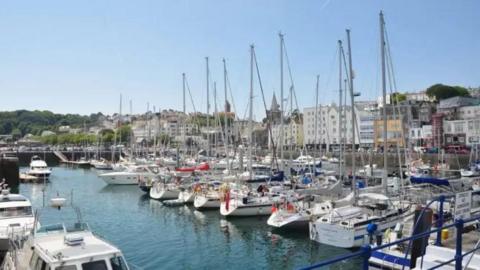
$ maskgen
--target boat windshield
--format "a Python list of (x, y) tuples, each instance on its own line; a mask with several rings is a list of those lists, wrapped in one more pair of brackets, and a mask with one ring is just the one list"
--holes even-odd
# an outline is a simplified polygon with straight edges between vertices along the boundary
[(95, 261), (84, 263), (82, 265), (82, 269), (85, 270), (106, 270), (108, 269), (105, 261), (103, 260), (97, 260), (99, 261)]
[(60, 266), (55, 268), (55, 270), (77, 270), (77, 267), (74, 265), (63, 265), (65, 266)]
[(110, 261), (112, 269), (113, 270), (128, 270), (127, 264), (126, 263), (122, 256), (117, 256), (112, 258), (111, 257)]
[(14, 207), (0, 208), (0, 219), (4, 219), (8, 218), (17, 217), (32, 216), (32, 208), (29, 206), (22, 206), (18, 207)]
[(77, 222), (73, 224), (69, 224), (68, 226), (65, 226), (67, 232), (74, 232), (85, 231), (89, 231), (89, 228), (87, 223), (86, 223)]

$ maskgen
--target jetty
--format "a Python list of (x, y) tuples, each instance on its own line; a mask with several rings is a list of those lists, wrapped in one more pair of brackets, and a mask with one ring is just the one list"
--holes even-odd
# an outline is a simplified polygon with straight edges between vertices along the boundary
[(69, 161), (67, 157), (61, 152), (59, 151), (53, 151), (54, 155), (60, 160), (60, 162), (64, 163), (68, 163)]

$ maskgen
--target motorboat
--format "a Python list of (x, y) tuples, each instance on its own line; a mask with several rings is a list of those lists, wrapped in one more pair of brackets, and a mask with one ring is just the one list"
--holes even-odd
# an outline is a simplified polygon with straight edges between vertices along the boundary
[[(11, 244), (3, 259), (0, 269), (5, 270), (33, 270), (54, 269), (58, 270), (87, 269), (107, 269), (130, 270), (120, 250), (112, 244), (94, 234), (86, 223), (82, 222), (81, 215), (77, 208), (75, 211), (77, 218), (73, 223), (64, 223), (48, 225), (42, 225), (38, 222), (40, 213), (33, 216), (29, 202), (23, 196), (17, 195), (7, 195), (10, 196), (15, 196), (15, 202), (23, 202), (23, 206), (12, 207), (12, 211), (2, 211), (2, 213), (19, 213), (14, 211), (22, 210), (28, 218), (27, 228), (29, 233), (26, 236), (10, 234), (8, 239)], [(65, 205), (67, 199), (57, 196), (51, 199), (51, 206), (59, 210)], [(20, 229), (22, 226), (15, 223), (9, 226), (10, 228), (14, 227)], [(58, 210), (53, 210), (56, 214)]]
[(316, 159), (309, 155), (302, 155), (298, 157), (299, 158), (293, 160), (289, 163), (291, 172), (293, 174), (300, 174), (306, 171), (315, 171), (320, 169), (322, 164), (321, 165), (321, 160), (320, 158)]
[(138, 184), (142, 180), (154, 177), (159, 173), (158, 167), (155, 165), (140, 165), (138, 166), (130, 166), (127, 170), (123, 171), (117, 171), (100, 174), (99, 177), (103, 179), (107, 184), (112, 185), (134, 185)]
[(106, 159), (101, 158), (100, 160), (91, 160), (90, 162), (91, 166), (98, 170), (113, 170), (112, 164), (105, 160)]
[(51, 173), (51, 169), (47, 167), (47, 163), (38, 156), (34, 155), (31, 159), (31, 161), (29, 165), (29, 169), (27, 170), (26, 174), (37, 178), (40, 179), (48, 179)]
[(393, 203), (387, 196), (376, 193), (363, 193), (358, 196), (358, 200), (356, 204), (333, 209), (331, 212), (316, 220), (309, 223), (310, 239), (320, 243), (343, 248), (352, 248), (361, 246), (369, 243), (369, 231), (379, 232), (383, 232), (390, 228), (393, 228), (397, 223), (402, 222), (409, 212), (410, 208), (410, 204), (402, 202)]
[(11, 194), (8, 189), (2, 188), (0, 196), (0, 252), (4, 252), (9, 249), (9, 239), (13, 236), (22, 239), (29, 235), (35, 224), (35, 220), (31, 203), (25, 196), (18, 194)]
[(61, 224), (42, 226), (33, 233), (22, 246), (7, 252), (1, 269), (8, 270), (52, 269), (109, 269), (130, 270), (120, 250), (116, 247), (91, 232), (87, 224), (78, 222), (69, 226)]

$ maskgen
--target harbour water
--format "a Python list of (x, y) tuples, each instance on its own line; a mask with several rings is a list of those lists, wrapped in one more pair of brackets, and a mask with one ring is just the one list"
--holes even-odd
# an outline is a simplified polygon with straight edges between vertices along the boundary
[[(89, 224), (92, 230), (116, 245), (121, 249), (129, 262), (141, 269), (284, 269), (295, 269), (334, 256), (350, 252), (351, 251), (318, 244), (309, 240), (308, 235), (274, 232), (266, 224), (266, 218), (252, 218), (222, 219), (218, 211), (198, 212), (192, 206), (172, 207), (163, 206), (161, 202), (149, 199), (137, 186), (107, 186), (97, 175), (95, 169), (75, 169), (64, 167), (55, 167), (46, 188), (45, 193), (47, 198), (56, 194), (70, 198), (73, 190), (73, 204), (81, 209), (83, 220)], [(38, 209), (43, 208), (43, 185), (23, 184), (19, 187), (21, 193), (31, 198), (33, 205)], [(47, 215), (41, 215), (40, 222), (44, 224), (57, 223), (58, 216), (50, 208)], [(354, 261), (338, 263), (335, 269), (359, 269), (359, 264)]]

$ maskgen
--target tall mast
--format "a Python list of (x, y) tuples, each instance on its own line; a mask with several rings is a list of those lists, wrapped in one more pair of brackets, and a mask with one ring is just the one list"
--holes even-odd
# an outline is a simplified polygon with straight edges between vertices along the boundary
[[(147, 111), (146, 115), (147, 119), (146, 118), (147, 122), (148, 136), (148, 140), (150, 140), (151, 136), (150, 114), (149, 112), (150, 110), (150, 104), (151, 103), (147, 102)], [(147, 147), (148, 149), (148, 145), (147, 143)]]
[(314, 149), (315, 149), (313, 153), (313, 175), (315, 175), (316, 171), (316, 158), (315, 160), (316, 154), (315, 148), (317, 147), (317, 132), (318, 112), (318, 103), (319, 83), (319, 75), (317, 75), (316, 80), (316, 88), (315, 101), (315, 105), (314, 130)]
[(386, 195), (388, 190), (387, 183), (387, 142), (387, 124), (386, 89), (385, 54), (385, 45), (384, 26), (385, 22), (384, 21), (383, 12), (381, 11), (379, 16), (380, 30), (380, 39), (381, 57), (382, 79), (382, 94), (383, 98), (382, 102), (383, 108), (383, 150), (384, 166), (382, 178), (382, 186)]
[(348, 50), (349, 72), (350, 87), (351, 105), (352, 106), (351, 111), (352, 133), (352, 184), (356, 202), (357, 194), (358, 196), (358, 191), (356, 185), (356, 175), (355, 152), (356, 152), (355, 145), (355, 116), (354, 97), (353, 78), (352, 55), (351, 48), (350, 31), (348, 28), (346, 31), (347, 36)]
[(289, 138), (290, 148), (291, 146), (289, 153), (289, 160), (291, 163), (293, 150), (294, 145), (293, 130), (294, 121), (293, 116), (293, 86), (291, 86), (289, 90), (290, 100), (290, 124), (289, 122), (290, 128), (290, 140)]
[(209, 117), (210, 110), (209, 91), (209, 59), (210, 58), (206, 57), (206, 81), (207, 101), (207, 156), (210, 156), (211, 154), (210, 135), (210, 122), (209, 124), (210, 116)]
[(343, 159), (342, 138), (343, 140), (342, 133), (342, 121), (344, 120), (342, 116), (342, 98), (343, 100), (342, 91), (342, 49), (343, 51), (342, 45), (342, 41), (338, 39), (339, 60), (339, 101), (338, 114), (338, 118), (339, 146), (339, 177), (341, 181), (343, 178)]
[[(121, 124), (122, 116), (122, 94), (120, 94), (120, 98), (119, 111), (119, 116), (118, 127), (116, 128), (120, 128)], [(120, 131), (119, 133), (119, 142), (121, 145), (122, 140)], [(119, 150), (120, 152), (122, 151), (120, 150)]]
[(185, 122), (186, 120), (186, 81), (186, 77), (185, 73), (182, 73), (182, 80), (183, 98), (183, 107), (182, 126), (182, 136), (183, 144), (185, 144), (186, 128)]
[[(218, 117), (217, 105), (216, 82), (214, 81), (213, 89), (214, 101), (214, 112), (215, 116), (214, 118), (215, 120), (217, 116)], [(215, 153), (217, 153), (217, 139), (218, 141), (217, 135), (218, 137), (216, 126), (215, 128), (214, 141), (215, 149)], [(216, 120), (213, 122), (217, 123)]]
[(228, 101), (227, 90), (227, 77), (226, 62), (224, 58), (222, 60), (223, 64), (224, 78), (224, 94), (225, 98), (224, 113), (224, 135), (225, 141), (224, 146), (225, 144), (225, 150), (227, 161), (227, 167), (230, 171), (229, 153), (228, 149), (229, 143), (228, 121), (227, 114), (227, 105)]
[(280, 153), (281, 165), (280, 170), (284, 171), (284, 153), (283, 149), (284, 141), (284, 80), (283, 76), (284, 78), (283, 70), (284, 72), (283, 63), (283, 42), (284, 36), (280, 31), (279, 35), (280, 41), (280, 100), (281, 102), (280, 107), (281, 112), (280, 119), (280, 139), (279, 137), (280, 143), (279, 142)]
[(252, 137), (253, 129), (253, 80), (254, 58), (254, 47), (253, 43), (250, 47), (251, 58), (250, 61), (250, 84), (249, 105), (250, 103), (249, 110), (248, 132), (248, 166), (249, 176), (253, 178), (252, 167), (252, 151), (253, 135)]

